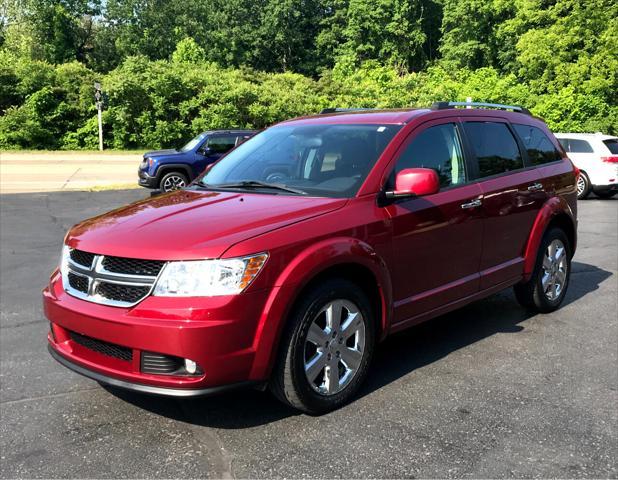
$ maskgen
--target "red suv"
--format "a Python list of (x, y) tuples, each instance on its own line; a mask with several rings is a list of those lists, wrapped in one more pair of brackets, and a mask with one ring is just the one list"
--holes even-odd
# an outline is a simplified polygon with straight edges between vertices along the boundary
[(576, 170), (544, 123), (520, 107), (498, 105), (439, 103), (430, 108), (381, 111), (339, 111), (287, 121), (267, 129), (228, 154), (186, 189), (142, 201), (77, 224), (66, 236), (61, 263), (43, 292), (45, 313), (51, 323), (49, 349), (54, 358), (67, 367), (97, 381), (141, 392), (186, 397), (246, 386), (268, 387), (284, 402), (308, 413), (321, 413), (336, 408), (351, 398), (365, 379), (376, 344), (389, 335), (513, 285), (520, 304), (539, 312), (550, 312), (562, 304), (569, 282), (570, 264), (576, 245)]

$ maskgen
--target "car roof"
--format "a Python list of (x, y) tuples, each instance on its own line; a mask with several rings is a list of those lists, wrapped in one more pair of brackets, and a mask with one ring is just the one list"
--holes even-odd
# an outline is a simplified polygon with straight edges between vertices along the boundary
[(618, 137), (604, 134), (598, 132), (596, 133), (553, 133), (558, 138), (568, 138), (588, 140), (593, 139), (607, 140), (610, 139), (618, 139)]
[(402, 109), (373, 109), (350, 111), (345, 111), (299, 117), (281, 122), (277, 125), (359, 124), (402, 125), (420, 118), (426, 119), (463, 116), (496, 117), (508, 118), (510, 121), (534, 124), (539, 119), (523, 113), (501, 110), (478, 108), (456, 108), (440, 109), (418, 108), (404, 108)]
[(220, 130), (210, 130), (203, 132), (202, 131), (202, 135), (206, 134), (208, 135), (217, 134), (238, 133), (253, 133), (257, 132), (257, 130), (245, 129), (222, 129)]
[(294, 118), (280, 123), (287, 124), (294, 123), (311, 124), (328, 124), (332, 123), (341, 124), (395, 124), (400, 125), (409, 122), (411, 119), (424, 113), (431, 112), (429, 109), (392, 109), (376, 110), (372, 109), (370, 110), (364, 110), (337, 112), (305, 116)]

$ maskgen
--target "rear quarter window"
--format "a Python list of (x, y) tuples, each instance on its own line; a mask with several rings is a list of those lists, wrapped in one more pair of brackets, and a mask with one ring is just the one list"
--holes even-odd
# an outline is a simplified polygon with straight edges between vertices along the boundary
[(602, 141), (612, 154), (618, 154), (618, 139), (609, 139), (607, 140)]
[(542, 130), (536, 127), (522, 124), (512, 124), (513, 127), (526, 148), (529, 160), (532, 165), (539, 165), (556, 161), (561, 159), (561, 155), (547, 136)]
[(576, 139), (570, 138), (568, 141), (568, 147), (567, 152), (572, 153), (593, 153), (593, 149), (589, 142), (585, 140), (580, 139)]

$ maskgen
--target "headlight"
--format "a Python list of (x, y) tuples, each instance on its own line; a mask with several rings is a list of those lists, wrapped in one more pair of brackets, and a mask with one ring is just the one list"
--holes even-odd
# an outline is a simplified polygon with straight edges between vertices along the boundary
[(269, 256), (265, 253), (243, 258), (194, 261), (173, 261), (166, 264), (159, 277), (153, 292), (154, 296), (216, 296), (237, 294), (243, 291), (257, 275)]

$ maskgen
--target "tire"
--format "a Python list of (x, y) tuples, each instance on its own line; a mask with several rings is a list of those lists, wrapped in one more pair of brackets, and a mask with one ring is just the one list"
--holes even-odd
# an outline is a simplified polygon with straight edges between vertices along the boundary
[(159, 186), (160, 190), (164, 192), (168, 192), (176, 190), (183, 188), (187, 186), (189, 182), (187, 175), (184, 173), (176, 171), (172, 171), (163, 175), (160, 181)]
[(587, 175), (584, 171), (580, 171), (577, 181), (576, 188), (577, 186), (577, 196), (578, 200), (583, 200), (588, 197), (592, 190), (590, 181)]
[[(516, 298), (521, 305), (532, 311), (548, 313), (558, 309), (566, 294), (569, 284), (571, 268), (571, 248), (568, 238), (562, 229), (555, 227), (547, 231), (542, 240), (537, 256), (535, 267), (529, 281), (515, 285), (514, 289)], [(559, 248), (563, 249), (560, 255)], [(551, 260), (552, 252), (554, 258)]]
[[(306, 292), (291, 314), (282, 338), (278, 359), (269, 386), (273, 394), (284, 403), (306, 413), (314, 415), (326, 413), (342, 406), (351, 399), (365, 379), (373, 354), (375, 342), (375, 325), (374, 316), (370, 303), (362, 290), (352, 282), (342, 279), (329, 279)], [(341, 315), (331, 315), (335, 320), (330, 327), (324, 310), (332, 306), (332, 311), (339, 311)], [(337, 317), (344, 319), (342, 326), (347, 326), (349, 337), (338, 328)]]
[(601, 199), (609, 199), (614, 197), (618, 192), (614, 191), (608, 191), (604, 192), (600, 192), (600, 193), (595, 192), (596, 195)]

